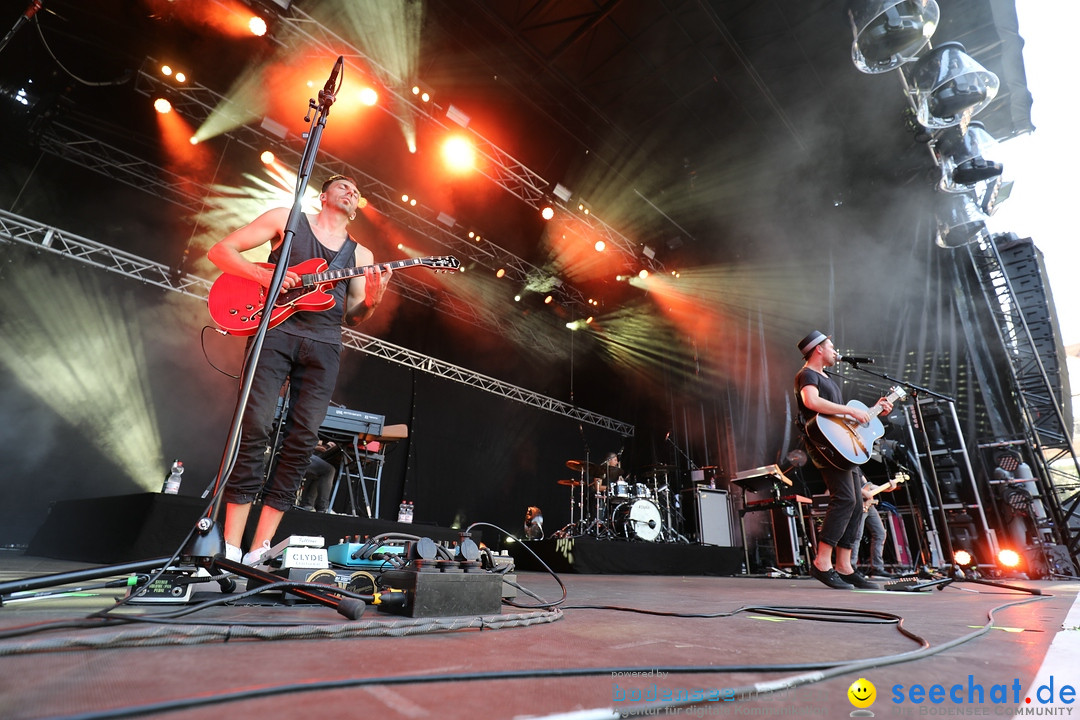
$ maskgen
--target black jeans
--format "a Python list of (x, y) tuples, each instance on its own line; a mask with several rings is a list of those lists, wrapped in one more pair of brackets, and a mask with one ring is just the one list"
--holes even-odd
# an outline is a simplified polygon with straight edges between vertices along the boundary
[(818, 540), (832, 547), (853, 548), (863, 517), (861, 510), (861, 478), (856, 471), (840, 471), (830, 466), (819, 468), (830, 495), (829, 503)]
[(340, 361), (341, 346), (289, 335), (279, 330), (271, 330), (266, 336), (241, 426), (242, 432), (237, 460), (226, 485), (223, 498), (227, 503), (246, 504), (256, 499), (262, 485), (277, 401), (285, 381), (289, 380), (288, 412), (282, 426), (281, 448), (273, 474), (267, 481), (263, 496), (263, 504), (284, 511), (293, 507), (298, 488), (318, 440), (317, 432), (323, 421), (336, 383)]

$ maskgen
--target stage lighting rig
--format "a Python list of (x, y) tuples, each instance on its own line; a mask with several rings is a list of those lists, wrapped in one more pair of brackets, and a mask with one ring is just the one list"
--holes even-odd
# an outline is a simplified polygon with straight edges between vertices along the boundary
[(849, 13), (854, 40), (852, 47), (852, 60), (858, 70), (869, 74), (877, 74), (890, 71), (914, 59), (929, 42), (938, 25), (939, 9), (935, 0), (856, 0), (850, 4)]
[(992, 154), (997, 147), (997, 142), (981, 122), (971, 122), (966, 126), (958, 125), (943, 129), (936, 136), (933, 144), (934, 152), (942, 171), (942, 178), (938, 188), (946, 192), (966, 192), (979, 184), (998, 178), (1003, 172), (1002, 164), (985, 158), (988, 154)]
[(986, 69), (967, 54), (963, 45), (957, 42), (947, 42), (934, 48), (914, 63), (910, 72), (910, 92), (919, 122), (926, 128), (945, 128), (965, 122), (984, 108), (996, 97), (1000, 84), (998, 77)]

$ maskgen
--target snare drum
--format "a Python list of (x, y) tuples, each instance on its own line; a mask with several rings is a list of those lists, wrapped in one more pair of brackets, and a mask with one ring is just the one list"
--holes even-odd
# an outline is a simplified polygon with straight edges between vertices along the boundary
[(611, 494), (611, 498), (616, 498), (627, 499), (631, 497), (630, 492), (630, 485), (626, 480), (620, 477), (615, 481), (610, 484)]
[(648, 499), (650, 500), (654, 497), (651, 489), (646, 483), (635, 483), (631, 489), (631, 497), (638, 499)]
[(617, 534), (628, 539), (638, 539), (650, 542), (655, 541), (660, 535), (662, 530), (661, 515), (657, 506), (649, 500), (639, 499), (632, 502), (624, 503), (616, 507), (612, 515), (612, 526)]

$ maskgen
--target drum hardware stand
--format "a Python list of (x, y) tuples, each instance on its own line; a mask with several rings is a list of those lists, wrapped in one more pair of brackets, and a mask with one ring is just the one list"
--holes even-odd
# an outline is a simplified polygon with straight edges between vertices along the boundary
[[(941, 524), (939, 540), (943, 538), (946, 556), (943, 561), (940, 574), (954, 581), (975, 583), (1010, 590), (1025, 592), (1035, 595), (1043, 595), (1038, 588), (1027, 588), (983, 579), (967, 577), (961, 568), (955, 564), (954, 551), (938, 475), (932, 459), (932, 446), (927, 432), (925, 419), (919, 399), (921, 395), (927, 395), (954, 405), (954, 399), (921, 386), (864, 367), (859, 363), (851, 363), (855, 369), (908, 389), (919, 426), (918, 433), (926, 449), (926, 463), (920, 463), (920, 471), (923, 465), (929, 468), (929, 475), (932, 482), (932, 490), (936, 497)], [(932, 511), (932, 498), (926, 497), (928, 508)]]

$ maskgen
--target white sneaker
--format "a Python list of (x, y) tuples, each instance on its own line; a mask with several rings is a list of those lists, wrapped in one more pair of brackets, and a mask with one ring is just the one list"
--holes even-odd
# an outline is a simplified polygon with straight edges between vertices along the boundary
[(267, 557), (271, 548), (269, 540), (265, 540), (262, 546), (254, 549), (244, 555), (242, 561), (243, 564), (252, 566), (265, 563), (269, 558)]
[(241, 562), (242, 557), (242, 553), (240, 548), (225, 542), (225, 558), (230, 561), (237, 562)]

